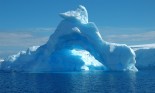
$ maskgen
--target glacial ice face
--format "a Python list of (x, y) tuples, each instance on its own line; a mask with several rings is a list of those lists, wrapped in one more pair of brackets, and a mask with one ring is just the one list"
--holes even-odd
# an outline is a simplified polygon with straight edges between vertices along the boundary
[(143, 45), (134, 45), (130, 47), (133, 48), (135, 50), (136, 56), (136, 67), (139, 69), (154, 69), (155, 67), (155, 44), (147, 44)]
[(43, 45), (39, 47), (30, 48), (26, 51), (13, 56), (9, 59), (8, 59), (1, 63), (1, 70), (25, 71), (28, 72), (55, 72), (74, 71), (82, 71), (99, 70), (108, 71), (106, 70), (121, 71), (137, 71), (137, 68), (135, 66), (136, 61), (135, 60), (135, 54), (133, 50), (129, 47), (127, 45), (121, 44), (109, 43), (103, 40), (95, 24), (91, 22), (88, 22), (88, 16), (87, 11), (84, 6), (79, 6), (79, 8), (75, 11), (70, 11), (59, 15), (65, 20), (62, 20), (55, 31), (50, 37), (46, 44)]

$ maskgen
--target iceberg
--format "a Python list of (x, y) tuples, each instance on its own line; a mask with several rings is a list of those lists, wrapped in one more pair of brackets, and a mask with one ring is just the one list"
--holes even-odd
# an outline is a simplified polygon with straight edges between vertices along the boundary
[(75, 10), (69, 11), (64, 13), (60, 13), (60, 15), (63, 19), (57, 27), (55, 31), (50, 37), (46, 44), (45, 44), (41, 46), (35, 46), (27, 49), (27, 51), (22, 51), (15, 55), (9, 57), (2, 62), (0, 63), (1, 67), (0, 69), (6, 71), (13, 71), (34, 72), (62, 72), (83, 71), (92, 71), (96, 70), (109, 71), (138, 71), (136, 67), (135, 66), (136, 62), (135, 57), (135, 53), (131, 48), (124, 44), (120, 44), (110, 43), (103, 40), (97, 27), (93, 22), (89, 22), (88, 19), (88, 13), (85, 7), (81, 5)]
[(154, 69), (155, 67), (155, 44), (146, 44), (142, 45), (132, 45), (131, 48), (135, 51), (136, 55), (136, 67), (139, 69), (143, 70), (146, 69), (144, 70), (149, 69)]

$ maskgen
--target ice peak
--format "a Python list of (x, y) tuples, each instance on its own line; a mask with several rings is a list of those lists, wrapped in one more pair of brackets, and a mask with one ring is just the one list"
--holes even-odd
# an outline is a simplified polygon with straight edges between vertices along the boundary
[(79, 7), (75, 10), (68, 11), (64, 13), (60, 13), (60, 16), (65, 19), (74, 19), (74, 18), (84, 24), (87, 24), (88, 22), (88, 15), (87, 11), (85, 7), (81, 5), (79, 5)]

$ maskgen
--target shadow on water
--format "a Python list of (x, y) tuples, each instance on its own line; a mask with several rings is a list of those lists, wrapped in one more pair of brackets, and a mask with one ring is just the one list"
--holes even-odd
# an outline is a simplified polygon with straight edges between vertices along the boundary
[(138, 93), (151, 92), (154, 90), (149, 90), (154, 88), (155, 81), (154, 77), (155, 75), (150, 75), (151, 72), (136, 72), (138, 73), (130, 72), (107, 72), (98, 71), (94, 72), (86, 72), (58, 73), (4, 73), (0, 72), (0, 93)]

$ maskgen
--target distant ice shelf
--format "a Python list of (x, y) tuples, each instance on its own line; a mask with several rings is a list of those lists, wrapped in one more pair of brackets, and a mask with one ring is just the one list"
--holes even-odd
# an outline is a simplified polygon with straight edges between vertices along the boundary
[(144, 69), (142, 70), (147, 69), (155, 69), (155, 44), (145, 44), (141, 45), (135, 45), (129, 46), (135, 51), (136, 55), (136, 67), (139, 69)]

